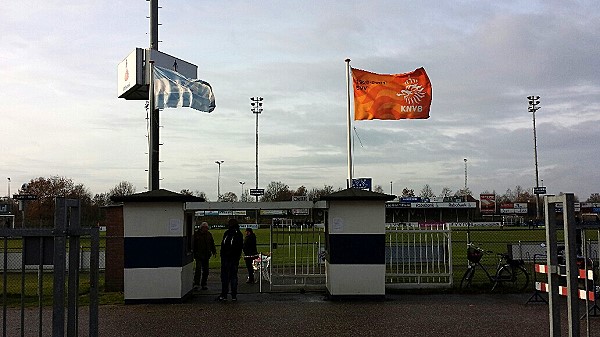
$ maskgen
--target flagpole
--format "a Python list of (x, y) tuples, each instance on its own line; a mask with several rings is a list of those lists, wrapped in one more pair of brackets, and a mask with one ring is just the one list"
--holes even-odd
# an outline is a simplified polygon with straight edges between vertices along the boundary
[(350, 80), (350, 59), (346, 59), (346, 69), (347, 91), (347, 142), (348, 164), (348, 173), (347, 188), (352, 188), (352, 162), (351, 139), (351, 117), (350, 94), (351, 87)]

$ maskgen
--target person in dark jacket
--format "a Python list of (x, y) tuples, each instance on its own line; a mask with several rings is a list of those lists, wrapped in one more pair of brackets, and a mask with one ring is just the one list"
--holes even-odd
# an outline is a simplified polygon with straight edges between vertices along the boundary
[(258, 256), (256, 236), (253, 232), (252, 228), (246, 228), (244, 242), (243, 246), (244, 258), (246, 266), (248, 273), (248, 278), (246, 282), (247, 283), (251, 284), (255, 282), (254, 275), (253, 262)]
[(207, 222), (202, 222), (199, 230), (195, 231), (194, 236), (193, 248), (194, 254), (194, 258), (196, 262), (194, 276), (194, 288), (198, 288), (199, 284), (205, 291), (207, 288), (207, 282), (209, 271), (209, 260), (211, 256), (216, 256), (217, 254), (213, 236), (209, 231)]
[(234, 219), (230, 219), (228, 223), (228, 229), (224, 232), (222, 241), (221, 242), (221, 279), (222, 287), (220, 296), (218, 298), (219, 301), (223, 301), (227, 300), (227, 295), (230, 289), (233, 302), (237, 300), (238, 274), (239, 262), (243, 247), (243, 236), (240, 231), (238, 222)]

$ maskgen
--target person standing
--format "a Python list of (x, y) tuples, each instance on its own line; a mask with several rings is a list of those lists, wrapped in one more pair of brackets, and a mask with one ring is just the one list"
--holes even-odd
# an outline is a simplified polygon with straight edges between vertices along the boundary
[(207, 282), (209, 271), (209, 260), (211, 256), (216, 256), (217, 254), (213, 236), (209, 231), (207, 222), (202, 222), (199, 230), (196, 230), (194, 234), (194, 243), (193, 247), (194, 251), (194, 258), (196, 261), (194, 276), (194, 288), (197, 289), (199, 285), (205, 290), (207, 289)]
[(252, 228), (246, 228), (244, 242), (243, 246), (244, 258), (246, 266), (248, 273), (248, 277), (246, 283), (250, 284), (255, 283), (254, 275), (253, 262), (258, 256), (256, 236), (253, 232)]
[(241, 256), (243, 245), (243, 236), (240, 231), (238, 222), (234, 219), (230, 219), (228, 223), (228, 229), (224, 232), (222, 241), (221, 242), (221, 279), (222, 287), (220, 296), (216, 299), (223, 301), (227, 300), (227, 295), (230, 289), (233, 302), (237, 300), (238, 275), (239, 261)]

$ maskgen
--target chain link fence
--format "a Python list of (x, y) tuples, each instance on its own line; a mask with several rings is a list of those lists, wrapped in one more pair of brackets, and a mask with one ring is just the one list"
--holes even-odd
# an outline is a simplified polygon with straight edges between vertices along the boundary
[[(467, 254), (467, 244), (471, 243), (487, 252), (480, 262), (490, 273), (494, 274), (498, 261), (498, 253), (506, 253), (514, 259), (523, 259), (530, 275), (534, 275), (534, 263), (546, 263), (546, 232), (545, 228), (531, 228), (524, 226), (459, 226), (452, 229), (454, 278), (454, 284), (459, 285), (462, 277), (467, 268), (468, 263)], [(600, 230), (587, 230), (577, 238), (582, 238), (577, 244), (584, 249), (578, 248), (578, 255), (585, 255), (594, 262), (594, 268), (597, 268), (600, 256), (598, 252), (598, 241), (600, 237)], [(474, 285), (483, 286), (491, 282), (484, 275), (473, 280)], [(557, 233), (558, 248), (564, 247), (564, 236), (561, 229)], [(585, 245), (580, 243), (585, 240)]]

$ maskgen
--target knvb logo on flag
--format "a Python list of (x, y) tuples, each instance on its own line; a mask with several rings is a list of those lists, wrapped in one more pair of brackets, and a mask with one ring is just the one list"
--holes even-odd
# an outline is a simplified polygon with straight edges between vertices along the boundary
[(428, 119), (432, 94), (431, 83), (424, 69), (419, 68), (412, 72), (401, 74), (378, 74), (353, 68), (352, 73), (354, 88), (355, 120), (370, 120), (374, 119), (387, 120), (410, 119)]
[(156, 103), (156, 107), (160, 109), (169, 108), (188, 107), (205, 112), (212, 112), (216, 106), (212, 88), (209, 83), (196, 79), (188, 79), (175, 71), (156, 66), (154, 69), (154, 92)]

